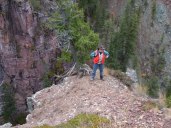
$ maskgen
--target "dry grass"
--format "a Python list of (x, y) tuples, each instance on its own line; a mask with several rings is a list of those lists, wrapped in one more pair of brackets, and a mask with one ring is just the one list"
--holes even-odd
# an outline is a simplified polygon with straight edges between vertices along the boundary
[(155, 108), (158, 109), (158, 107), (156, 103), (152, 101), (148, 100), (150, 101), (145, 102), (143, 105), (144, 112), (145, 111), (147, 111)]
[(159, 93), (159, 101), (158, 99), (159, 103), (160, 106), (158, 107), (162, 108), (167, 106), (166, 103), (166, 95), (160, 92)]
[(144, 96), (147, 95), (147, 90), (148, 90), (147, 86), (143, 85), (137, 85), (135, 89), (135, 90), (140, 96)]
[(104, 74), (105, 76), (109, 76), (109, 73), (110, 69), (106, 68), (104, 68)]

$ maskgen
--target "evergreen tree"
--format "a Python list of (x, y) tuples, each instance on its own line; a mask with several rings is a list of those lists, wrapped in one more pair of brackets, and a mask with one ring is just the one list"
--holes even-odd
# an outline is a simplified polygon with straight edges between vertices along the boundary
[(136, 9), (133, 0), (132, 0), (130, 1), (129, 1), (125, 10), (125, 12), (123, 17), (121, 21), (120, 28), (120, 30), (114, 34), (114, 36), (112, 40), (111, 39), (110, 47), (109, 51), (111, 56), (109, 57), (112, 58), (108, 60), (108, 66), (111, 68), (118, 69), (122, 69), (120, 70), (125, 71), (128, 63), (128, 61), (133, 54), (134, 56), (134, 54), (136, 43), (138, 29), (140, 14), (140, 9)]
[(2, 110), (3, 110), (3, 113), (2, 114), (5, 122), (9, 122), (13, 123), (15, 119), (14, 120), (15, 115), (14, 117), (16, 109), (15, 104), (14, 95), (12, 87), (10, 84), (5, 83), (2, 85), (3, 89), (3, 102), (4, 102)]
[(83, 8), (85, 16), (86, 21), (90, 22), (94, 30), (103, 36), (102, 32), (105, 24), (105, 22), (108, 18), (108, 13), (106, 9), (107, 9), (108, 5), (108, 1), (104, 0), (79, 0), (78, 3), (79, 3), (79, 7)]
[[(83, 10), (79, 9), (78, 5), (77, 4), (72, 2), (69, 0), (57, 0), (58, 7), (59, 7), (57, 11), (50, 17), (47, 23), (47, 26), (51, 29), (56, 30), (58, 34), (58, 37), (60, 37), (64, 40), (63, 44), (67, 44), (70, 43), (74, 50), (73, 58), (75, 58), (75, 62), (76, 61), (80, 63), (85, 63), (85, 61), (89, 59), (89, 54), (90, 50), (94, 49), (97, 45), (99, 41), (99, 39), (98, 34), (94, 33), (94, 31), (92, 31), (89, 25), (89, 24), (84, 21), (84, 15)], [(67, 36), (62, 36), (65, 35)]]

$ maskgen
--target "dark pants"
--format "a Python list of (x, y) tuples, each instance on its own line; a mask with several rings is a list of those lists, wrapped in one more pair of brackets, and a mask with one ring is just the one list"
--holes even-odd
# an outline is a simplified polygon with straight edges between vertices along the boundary
[(91, 77), (93, 80), (95, 78), (96, 72), (99, 67), (100, 73), (100, 79), (103, 79), (103, 72), (104, 64), (94, 64), (93, 67), (93, 71)]

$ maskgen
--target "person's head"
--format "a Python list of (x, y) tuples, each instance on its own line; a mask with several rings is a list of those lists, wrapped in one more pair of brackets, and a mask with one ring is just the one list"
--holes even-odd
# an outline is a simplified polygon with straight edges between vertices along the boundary
[(103, 46), (101, 46), (97, 49), (99, 49), (99, 52), (103, 52), (104, 49)]

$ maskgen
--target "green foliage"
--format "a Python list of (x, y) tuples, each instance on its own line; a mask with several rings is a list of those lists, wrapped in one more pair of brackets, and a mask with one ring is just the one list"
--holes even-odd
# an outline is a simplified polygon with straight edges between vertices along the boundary
[(166, 87), (167, 86), (167, 82), (160, 76), (163, 76), (165, 66), (166, 62), (164, 55), (165, 51), (159, 44), (157, 44), (155, 49), (151, 51), (150, 62), (151, 69), (151, 73), (150, 73), (151, 75), (146, 78), (145, 78), (147, 82), (148, 90), (148, 94), (153, 97), (155, 98), (158, 97), (159, 87), (162, 87), (159, 89), (162, 89), (163, 83)]
[(156, 12), (156, 0), (152, 0), (152, 13), (151, 11), (152, 16), (152, 20), (155, 20)]
[(37, 128), (84, 128), (82, 127), (87, 128), (101, 128), (99, 127), (106, 124), (107, 126), (110, 122), (109, 120), (103, 117), (99, 117), (98, 115), (92, 114), (80, 114), (78, 115), (74, 118), (65, 123), (59, 124), (61, 125), (54, 126), (50, 126), (46, 125), (38, 127), (34, 127)]
[(160, 76), (160, 75), (162, 72), (165, 66), (166, 62), (164, 56), (160, 56), (156, 59), (153, 59), (151, 63), (151, 67), (153, 74), (157, 75), (155, 76)]
[[(93, 26), (96, 31), (101, 32), (97, 30), (101, 30), (101, 29), (104, 24), (104, 22), (107, 16), (107, 10), (106, 12), (107, 7), (107, 3), (108, 4), (106, 0), (78, 0), (79, 6), (81, 8), (83, 8), (86, 20), (92, 24), (93, 22), (94, 22), (94, 25), (95, 26)], [(95, 23), (94, 20), (95, 21), (96, 21)]]
[(81, 63), (85, 63), (89, 58), (89, 54), (90, 50), (95, 48), (97, 45), (99, 41), (99, 39), (98, 34), (95, 34), (91, 29), (89, 25), (89, 24), (84, 21), (84, 17), (83, 10), (79, 9), (77, 4), (72, 2), (69, 0), (61, 0), (57, 1), (57, 2), (59, 9), (51, 16), (46, 24), (48, 28), (53, 29), (55, 29), (61, 42), (62, 42), (63, 46), (65, 45), (69, 45), (70, 42), (73, 48), (75, 53), (71, 56), (78, 62)]
[(26, 118), (27, 114), (25, 113), (20, 113), (16, 115), (15, 116), (15, 120), (13, 124), (13, 125), (17, 125), (20, 124), (21, 125), (26, 123)]
[(71, 62), (71, 56), (72, 58), (71, 53), (64, 51), (63, 50), (61, 57), (64, 61), (69, 62)]
[(169, 109), (171, 106), (171, 95), (167, 97), (166, 100), (166, 104)]
[(167, 85), (166, 93), (166, 97), (167, 97), (171, 96), (171, 82), (170, 80), (168, 87)]
[(99, 8), (96, 6), (100, 4), (100, 1), (98, 0), (78, 0), (79, 6), (79, 7), (84, 9), (85, 18), (86, 17), (95, 17), (97, 12), (97, 8)]
[[(52, 70), (56, 73), (54, 74), (58, 74), (59, 75), (64, 73), (63, 63), (63, 59), (59, 59), (56, 63), (54, 69)], [(65, 60), (67, 59), (65, 58), (64, 58)]]
[(164, 56), (165, 50), (163, 49), (161, 49), (160, 45), (157, 45), (156, 47), (157, 51), (152, 53), (151, 58), (151, 66), (152, 74), (159, 77), (162, 75), (164, 67), (165, 67), (166, 61)]
[(41, 9), (41, 4), (40, 0), (29, 0), (35, 11), (40, 11)]
[(105, 35), (103, 35), (104, 29), (104, 28), (106, 20), (110, 19), (109, 18), (109, 14), (107, 10), (108, 6), (108, 2), (105, 0), (98, 0), (98, 2), (96, 4), (96, 8), (94, 8), (95, 12), (93, 19), (92, 17), (94, 23), (94, 21), (97, 21), (93, 24), (95, 25), (93, 26), (95, 31), (99, 32), (102, 37)]
[(19, 113), (18, 115), (16, 109), (15, 105), (14, 92), (12, 85), (11, 85), (7, 83), (3, 83), (2, 85), (3, 89), (1, 90), (3, 90), (3, 94), (2, 99), (4, 103), (3, 106), (2, 111), (3, 109), (2, 115), (5, 122), (6, 123), (10, 122), (11, 123), (14, 125), (20, 124), (24, 124), (26, 121), (26, 115), (28, 114), (24, 113)]
[(43, 83), (43, 86), (44, 88), (49, 87), (52, 85), (52, 80), (51, 79), (54, 74), (53, 72), (48, 72), (48, 73), (44, 75), (42, 79)]
[(107, 21), (106, 19), (102, 28), (101, 35), (101, 43), (104, 44), (105, 48), (109, 49), (110, 44), (112, 37), (114, 33), (114, 28), (111, 26), (114, 26), (114, 20), (112, 19), (107, 19)]
[(152, 76), (146, 80), (146, 84), (148, 89), (147, 90), (148, 95), (154, 98), (158, 98), (159, 88), (159, 82), (157, 77), (156, 76)]
[(79, 6), (81, 8), (83, 8), (85, 16), (85, 20), (89, 22), (94, 30), (99, 33), (100, 37), (100, 43), (104, 45), (107, 49), (109, 47), (109, 43), (111, 38), (111, 33), (113, 30), (113, 22), (110, 18), (109, 15), (109, 11), (106, 9), (110, 8), (108, 6), (108, 1), (106, 0), (78, 0)]
[(12, 87), (13, 86), (7, 83), (3, 83), (2, 88), (3, 86), (3, 94), (4, 94), (2, 98), (3, 98), (3, 102), (4, 102), (2, 110), (3, 110), (3, 111), (2, 115), (5, 122), (9, 122), (14, 123), (15, 112), (16, 110), (15, 104), (14, 95)]
[(169, 107), (170, 109), (171, 105), (171, 82), (170, 80), (169, 84), (166, 89), (166, 103), (167, 107)]
[(56, 128), (56, 126), (42, 125), (44, 126), (38, 126), (33, 128)]
[(64, 73), (64, 69), (63, 64), (65, 61), (66, 63), (71, 61), (71, 54), (67, 52), (63, 52), (63, 56), (62, 54), (61, 57), (55, 62), (54, 63), (54, 64), (48, 72), (44, 74), (42, 78), (43, 86), (44, 88), (49, 87), (51, 86), (53, 81), (53, 77), (56, 75), (60, 75)]
[(134, 0), (130, 0), (127, 5), (124, 15), (121, 21), (120, 28), (120, 29), (118, 32), (114, 33), (114, 36), (112, 40), (111, 41), (109, 50), (110, 54), (110, 59), (108, 59), (107, 64), (108, 62), (108, 67), (115, 69), (120, 69), (125, 72), (128, 61), (135, 53), (133, 52), (135, 52), (138, 29), (140, 17), (140, 9), (137, 9), (134, 4)]

